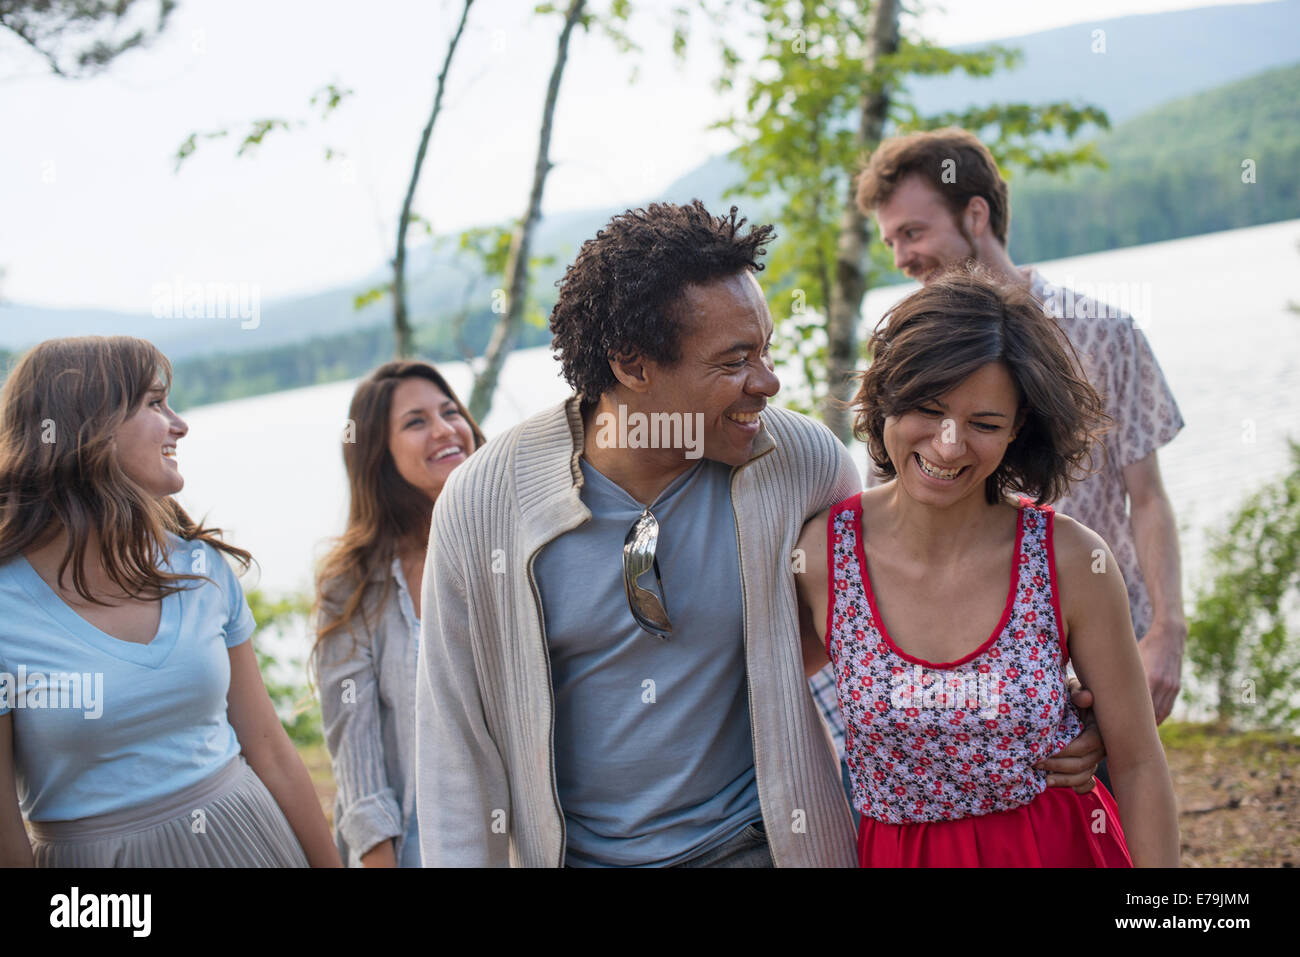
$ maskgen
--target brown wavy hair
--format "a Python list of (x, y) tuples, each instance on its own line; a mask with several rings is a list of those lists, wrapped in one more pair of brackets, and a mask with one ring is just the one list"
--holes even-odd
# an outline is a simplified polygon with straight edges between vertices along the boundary
[(237, 560), (245, 572), (252, 561), (249, 552), (221, 541), (221, 529), (206, 528), (193, 521), (173, 497), (157, 498), (129, 478), (119, 463), (113, 440), (118, 430), (139, 409), (159, 379), (169, 391), (173, 372), (168, 359), (150, 342), (129, 336), (89, 336), (47, 340), (27, 351), (9, 373), (0, 396), (0, 564), (66, 530), (68, 542), (58, 570), (59, 582), (70, 565), (73, 588), (86, 602), (108, 605), (90, 593), (86, 577), (87, 552), (94, 532), (105, 574), (126, 594), (151, 599), (186, 589), (185, 581), (211, 580), (202, 575), (169, 573), (157, 565), (170, 550), (168, 532), (188, 541), (202, 541)]
[(855, 196), (860, 209), (868, 215), (889, 199), (902, 181), (910, 175), (919, 175), (940, 195), (955, 219), (959, 218), (973, 197), (980, 196), (989, 204), (989, 228), (1004, 247), (1007, 243), (1011, 213), (1007, 186), (990, 151), (976, 136), (959, 127), (947, 127), (937, 130), (911, 133), (885, 139), (871, 155), (857, 179)]
[[(477, 450), (487, 441), (467, 409), (434, 365), (418, 360), (400, 360), (380, 366), (358, 385), (349, 410), (349, 434), (344, 436), (342, 450), (349, 486), (349, 508), (345, 529), (321, 563), (316, 582), (316, 615), (319, 622), (323, 604), (337, 605), (340, 614), (319, 630), (312, 656), (314, 660), (323, 640), (360, 616), (367, 631), (372, 627), (362, 608), (366, 587), (375, 572), (388, 569), (403, 543), (426, 545), (434, 502), (401, 476), (389, 450), (389, 427), (393, 393), (403, 380), (422, 377), (437, 386), (456, 406), (470, 426)], [(385, 603), (391, 582), (385, 577), (378, 605)]]
[(958, 266), (899, 302), (881, 320), (868, 345), (874, 358), (867, 371), (859, 375), (860, 386), (853, 402), (855, 436), (865, 443), (879, 474), (888, 480), (897, 474), (884, 446), (884, 420), (924, 406), (952, 389), (988, 362), (1004, 362), (1018, 389), (1023, 422), (997, 470), (984, 482), (987, 503), (1002, 502), (1005, 491), (1017, 491), (1034, 497), (1038, 506), (1060, 499), (1072, 483), (1092, 471), (1094, 451), (1108, 420), (1100, 397), (1084, 377), (1076, 352), (1061, 329), (1025, 288), (999, 282), (977, 267)]

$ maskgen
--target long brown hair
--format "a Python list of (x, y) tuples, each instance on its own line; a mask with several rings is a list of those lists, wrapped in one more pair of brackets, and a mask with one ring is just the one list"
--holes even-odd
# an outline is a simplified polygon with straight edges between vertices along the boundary
[(184, 589), (184, 581), (206, 579), (204, 575), (174, 574), (157, 567), (160, 559), (169, 553), (168, 532), (188, 541), (202, 541), (235, 558), (246, 571), (252, 559), (248, 552), (222, 542), (220, 529), (201, 527), (169, 496), (158, 499), (126, 476), (115, 453), (114, 436), (160, 379), (169, 390), (173, 373), (168, 359), (150, 342), (129, 336), (89, 336), (47, 340), (29, 350), (16, 364), (0, 391), (0, 564), (45, 543), (62, 530), (69, 538), (58, 571), (59, 583), (70, 565), (74, 590), (89, 603), (108, 604), (90, 593), (86, 577), (87, 553), (93, 531), (106, 576), (126, 594), (154, 599)]
[[(350, 501), (345, 529), (322, 562), (317, 577), (317, 621), (324, 601), (338, 602), (339, 615), (318, 631), (313, 657), (326, 637), (350, 624), (360, 614), (367, 630), (371, 629), (362, 607), (364, 595), (370, 579), (390, 566), (402, 543), (427, 543), (434, 502), (400, 476), (389, 449), (389, 426), (393, 392), (404, 379), (426, 378), (452, 400), (472, 430), (475, 451), (487, 441), (460, 399), (433, 365), (419, 360), (400, 360), (379, 366), (358, 386), (351, 402), (347, 432), (343, 437), (342, 450), (349, 486)], [(390, 583), (385, 575), (379, 605), (386, 602)]]

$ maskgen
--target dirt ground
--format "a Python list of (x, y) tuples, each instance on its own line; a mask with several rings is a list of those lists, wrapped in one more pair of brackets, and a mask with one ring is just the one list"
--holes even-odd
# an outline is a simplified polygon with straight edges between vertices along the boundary
[[(1178, 805), (1183, 867), (1300, 867), (1300, 737), (1269, 733), (1219, 734), (1205, 725), (1167, 724), (1161, 729)], [(310, 771), (327, 818), (331, 818), (335, 790), (327, 753), (323, 745), (300, 749)]]
[(1256, 732), (1223, 736), (1201, 725), (1176, 725), (1161, 729), (1178, 805), (1183, 867), (1300, 867), (1300, 737)]

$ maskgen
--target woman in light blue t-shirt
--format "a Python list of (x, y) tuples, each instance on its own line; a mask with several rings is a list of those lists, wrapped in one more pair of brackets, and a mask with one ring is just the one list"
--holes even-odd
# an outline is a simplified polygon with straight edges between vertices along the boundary
[(451, 471), (484, 443), (484, 437), (443, 376), (429, 363), (410, 360), (381, 365), (359, 384), (349, 409), (349, 429), (342, 446), (350, 493), (346, 528), (324, 560), (318, 578), (317, 642), (312, 657), (321, 704), (323, 729), (335, 776), (334, 828), (339, 852), (348, 866), (416, 867), (421, 865), (415, 798), (415, 687), (419, 635), (420, 591), (433, 505)]
[(255, 624), (227, 555), (248, 567), (249, 553), (222, 542), (219, 530), (200, 528), (171, 497), (184, 486), (174, 455), (189, 428), (166, 404), (172, 367), (154, 345), (120, 335), (49, 340), (31, 349), (12, 370), (0, 395), (0, 621), (0, 853), (0, 866), (338, 866), (339, 860), (308, 774), (278, 719), (261, 678), (251, 641)]

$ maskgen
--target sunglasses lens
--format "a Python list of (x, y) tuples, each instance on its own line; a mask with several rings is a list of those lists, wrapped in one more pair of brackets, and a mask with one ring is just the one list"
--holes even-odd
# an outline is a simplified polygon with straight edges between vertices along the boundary
[(633, 584), (654, 565), (658, 534), (658, 522), (647, 512), (640, 517), (626, 536), (623, 552), (625, 577)]
[(640, 586), (637, 579), (652, 569), (661, 595), (663, 588), (655, 556), (659, 529), (657, 521), (647, 508), (628, 532), (623, 549), (624, 583), (630, 611), (640, 627), (664, 639), (671, 633), (672, 628), (662, 601), (652, 592)]
[(666, 638), (672, 632), (672, 626), (662, 605), (656, 596), (642, 588), (629, 595), (629, 605), (635, 619), (642, 628), (662, 638)]

